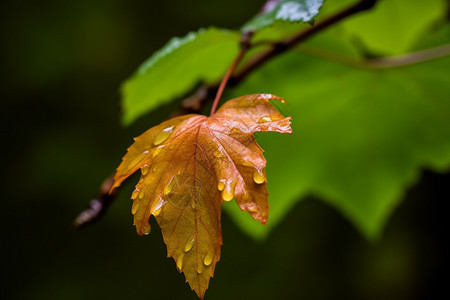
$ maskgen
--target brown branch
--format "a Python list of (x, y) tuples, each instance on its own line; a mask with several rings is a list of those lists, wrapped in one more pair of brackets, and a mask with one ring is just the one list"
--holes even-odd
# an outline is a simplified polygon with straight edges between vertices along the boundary
[(245, 78), (253, 71), (271, 59), (285, 52), (293, 47), (332, 25), (359, 12), (372, 8), (378, 0), (361, 0), (355, 4), (317, 23), (313, 26), (294, 35), (278, 43), (272, 44), (270, 48), (250, 59), (248, 62), (232, 80), (236, 84)]
[(112, 175), (105, 180), (101, 186), (100, 190), (100, 194), (98, 198), (92, 200), (89, 207), (80, 213), (77, 217), (74, 222), (74, 226), (78, 229), (84, 228), (86, 226), (94, 222), (99, 220), (106, 212), (109, 207), (115, 199), (118, 192), (117, 188), (110, 193), (109, 192), (114, 182)]

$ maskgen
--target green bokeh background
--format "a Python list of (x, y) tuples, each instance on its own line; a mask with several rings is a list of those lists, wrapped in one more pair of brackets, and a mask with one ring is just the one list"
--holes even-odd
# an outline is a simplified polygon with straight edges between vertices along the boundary
[[(3, 171), (1, 234), (2, 264), (1, 299), (196, 299), (172, 260), (167, 259), (161, 235), (152, 219), (153, 232), (147, 237), (138, 237), (132, 224), (130, 195), (132, 184), (128, 184), (102, 221), (82, 231), (72, 229), (72, 220), (97, 194), (99, 185), (114, 169), (135, 135), (165, 119), (176, 106), (166, 105), (127, 128), (121, 128), (119, 86), (151, 53), (159, 48), (172, 36), (182, 36), (189, 31), (212, 24), (219, 27), (238, 28), (258, 10), (262, 1), (209, 1), (205, 0), (183, 1), (127, 1), (123, 0), (65, 1), (18, 1), (9, 0), (1, 2), (0, 11), (2, 42), (1, 120)], [(425, 171), (390, 219), (380, 241), (375, 244), (368, 243), (336, 210), (311, 197), (297, 204), (264, 242), (256, 242), (247, 236), (224, 214), (222, 223), (224, 240), (221, 257), (205, 299), (412, 299), (435, 298), (446, 291), (448, 264), (443, 260), (449, 250), (443, 245), (448, 236), (448, 223), (444, 206), (450, 196), (450, 174), (437, 174)]]

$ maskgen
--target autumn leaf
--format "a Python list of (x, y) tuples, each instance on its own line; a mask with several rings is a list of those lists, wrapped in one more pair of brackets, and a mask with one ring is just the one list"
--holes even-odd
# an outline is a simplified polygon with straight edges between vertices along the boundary
[(150, 129), (137, 138), (124, 157), (115, 175), (113, 189), (117, 187), (128, 177), (140, 168), (141, 177), (131, 197), (133, 200), (132, 211), (138, 235), (148, 234), (150, 230), (149, 217), (153, 215), (161, 228), (164, 240), (167, 246), (168, 257), (173, 257), (179, 270), (183, 272), (192, 289), (202, 298), (214, 273), (215, 265), (220, 258), (220, 248), (222, 244), (221, 222), (221, 201), (229, 201), (234, 198), (242, 211), (246, 211), (256, 220), (263, 224), (267, 222), (269, 206), (268, 207), (265, 169), (266, 161), (263, 155), (263, 151), (256, 142), (253, 133), (268, 131), (284, 133), (291, 133), (290, 122), (291, 117), (285, 118), (270, 104), (269, 100), (278, 100), (284, 103), (284, 99), (268, 94), (255, 94), (237, 98), (226, 102), (216, 113), (209, 117), (195, 114), (181, 116), (164, 122)]

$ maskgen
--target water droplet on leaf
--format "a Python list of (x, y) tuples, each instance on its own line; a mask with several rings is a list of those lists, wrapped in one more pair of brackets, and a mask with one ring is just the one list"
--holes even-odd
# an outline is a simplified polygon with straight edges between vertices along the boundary
[(247, 207), (247, 211), (253, 213), (255, 213), (259, 211), (258, 208), (259, 207), (253, 206), (249, 206), (251, 207)]
[(223, 157), (223, 154), (221, 152), (217, 151), (216, 150), (213, 154), (215, 158), (219, 159)]
[(231, 127), (230, 133), (233, 134), (239, 134), (243, 132), (239, 129), (235, 127), (233, 127), (232, 129)]
[(144, 190), (141, 190), (139, 194), (139, 199), (142, 199), (144, 196)]
[(208, 266), (212, 263), (213, 259), (213, 255), (210, 253), (209, 253), (205, 255), (203, 262), (205, 266)]
[(132, 193), (131, 198), (133, 200), (137, 198), (139, 194), (140, 190), (136, 188)]
[(219, 191), (223, 191), (224, 187), (225, 187), (225, 183), (221, 181), (219, 181), (218, 185), (218, 189)]
[(195, 242), (195, 240), (196, 239), (192, 238), (186, 243), (184, 250), (185, 252), (189, 252), (193, 247)]
[(174, 126), (171, 126), (164, 129), (155, 137), (154, 142), (153, 142), (155, 146), (162, 144), (165, 141), (169, 138), (172, 133), (174, 129)]
[(154, 211), (153, 210), (153, 215), (156, 217), (160, 215), (158, 214), (160, 214), (162, 209), (160, 208), (158, 209)]
[(149, 170), (149, 166), (147, 165), (146, 165), (142, 167), (141, 170), (142, 175), (144, 175), (144, 176), (148, 174)]
[(200, 274), (203, 272), (203, 267), (202, 263), (197, 263), (197, 273)]
[(234, 196), (232, 192), (231, 194), (228, 190), (223, 190), (222, 192), (222, 196), (223, 200), (227, 201), (231, 201), (232, 200)]
[(139, 207), (139, 203), (136, 199), (134, 202), (133, 200), (132, 208), (131, 210), (132, 214), (135, 214), (137, 211)]
[(162, 145), (160, 146), (159, 146), (153, 151), (152, 156), (153, 158), (157, 156), (162, 150), (165, 146), (166, 145)]
[(176, 261), (176, 265), (178, 269), (181, 273), (182, 270), (184, 257), (184, 254), (183, 254), (179, 255), (179, 256)]
[(130, 169), (131, 168), (134, 168), (136, 166), (143, 160), (144, 160), (149, 152), (148, 150), (147, 150), (143, 152), (129, 164)]
[(152, 212), (153, 210), (152, 214), (156, 217), (161, 213), (163, 206), (168, 202), (166, 201), (165, 201), (161, 198), (160, 198), (158, 203), (153, 207)]
[(255, 183), (260, 184), (264, 183), (265, 181), (265, 176), (262, 171), (256, 170), (253, 174), (253, 179)]
[(246, 159), (244, 158), (243, 157), (242, 164), (243, 166), (252, 167), (254, 167), (253, 163), (252, 163)]
[(145, 229), (143, 233), (144, 235), (148, 235), (151, 231), (151, 227), (149, 225), (149, 227)]
[(267, 116), (264, 116), (260, 118), (257, 122), (257, 123), (261, 123), (259, 124), (263, 123), (272, 122), (272, 119)]
[(222, 196), (223, 200), (227, 201), (231, 201), (233, 199), (234, 195), (234, 190), (238, 180), (237, 178), (230, 183), (227, 182), (222, 192)]
[(172, 177), (169, 182), (164, 188), (164, 194), (167, 195), (172, 192), (172, 191), (174, 187), (176, 183), (177, 185), (178, 180), (176, 175)]

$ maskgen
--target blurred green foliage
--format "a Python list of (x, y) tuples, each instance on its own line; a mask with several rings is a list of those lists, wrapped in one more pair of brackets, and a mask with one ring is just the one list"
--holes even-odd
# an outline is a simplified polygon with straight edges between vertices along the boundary
[[(418, 41), (428, 34), (432, 34), (445, 20), (448, 9), (448, 1), (444, 0), (433, 0), (429, 1), (411, 0), (393, 0), (389, 1), (381, 1), (374, 9), (369, 12), (362, 13), (352, 18), (341, 23), (338, 27), (342, 27), (345, 35), (354, 41), (358, 42), (360, 47), (364, 47), (366, 51), (380, 55), (393, 55), (400, 54), (413, 50), (417, 45)], [(346, 0), (344, 1), (330, 1), (331, 5), (330, 9), (334, 9), (333, 5), (353, 2)]]
[(161, 49), (155, 53), (141, 65), (135, 75), (123, 84), (123, 109), (124, 113), (123, 120), (126, 125), (165, 102), (169, 102), (183, 96), (199, 82), (214, 83), (220, 80), (238, 52), (238, 46), (240, 39), (239, 33), (234, 32), (212, 28), (202, 29), (197, 32), (191, 32), (182, 38), (173, 38)]
[[(121, 195), (101, 222), (83, 231), (74, 231), (71, 221), (96, 193), (102, 180), (112, 172), (134, 136), (167, 118), (178, 106), (177, 102), (165, 104), (127, 128), (120, 127), (119, 86), (141, 63), (171, 38), (212, 24), (221, 28), (238, 28), (254, 15), (264, 1), (236, 1), (177, 0), (156, 2), (115, 0), (75, 1), (50, 1), (4, 0), (0, 5), (2, 44), (2, 155), (4, 159), (1, 230), (2, 262), (1, 299), (196, 299), (175, 269), (173, 261), (165, 258), (166, 250), (154, 220), (150, 237), (138, 237), (132, 224), (130, 196), (132, 184)], [(269, 238), (262, 242), (255, 242), (242, 233), (225, 213), (223, 217), (224, 244), (222, 255), (206, 297), (210, 299), (392, 299), (436, 298), (446, 291), (447, 271), (445, 239), (448, 234), (445, 204), (449, 197), (449, 175), (426, 171), (415, 186), (407, 190), (403, 204), (395, 211), (378, 243), (369, 244), (333, 209), (310, 196), (300, 204), (291, 203), (284, 220), (271, 230)], [(442, 81), (433, 79), (445, 65), (433, 67), (437, 62), (410, 70), (412, 75), (427, 78), (435, 94)], [(422, 32), (421, 47), (436, 46), (449, 37), (448, 30), (429, 25), (432, 31)], [(327, 42), (316, 40), (308, 43), (345, 52), (358, 52), (337, 41)], [(279, 61), (298, 60), (308, 65), (318, 60), (301, 55), (291, 59), (290, 54)], [(349, 70), (328, 62), (318, 62), (328, 68)], [(279, 180), (269, 173), (269, 188)], [(248, 88), (261, 74), (248, 79)], [(273, 207), (279, 199), (272, 197), (268, 200)], [(267, 72), (275, 66), (267, 65), (261, 73)], [(293, 110), (298, 105), (289, 99)], [(420, 85), (410, 84), (413, 90)]]

